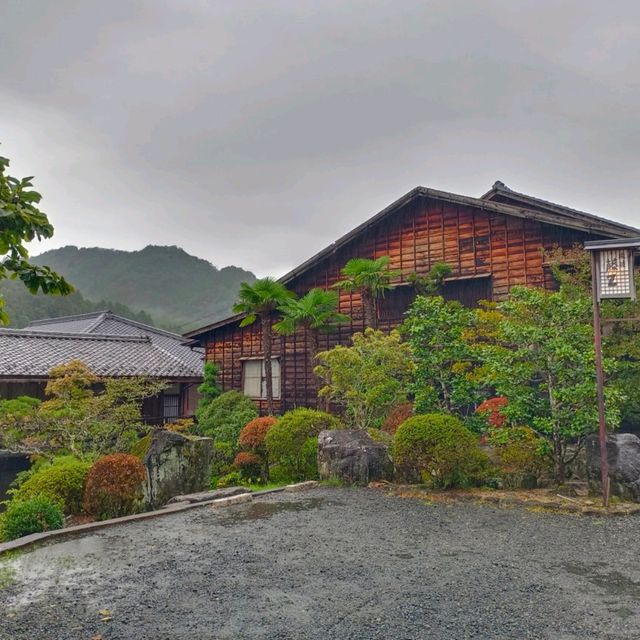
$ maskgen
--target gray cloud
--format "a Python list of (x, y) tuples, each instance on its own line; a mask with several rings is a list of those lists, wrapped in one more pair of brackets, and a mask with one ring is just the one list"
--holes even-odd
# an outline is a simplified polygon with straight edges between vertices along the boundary
[(638, 190), (640, 134), (640, 5), (629, 0), (607, 5), (598, 1), (512, 1), (284, 2), (52, 2), (18, 0), (6, 2), (0, 27), (0, 139), (16, 173), (34, 174), (57, 233), (47, 248), (69, 243), (133, 249), (150, 243), (176, 244), (219, 265), (234, 263), (263, 274), (280, 275), (417, 184), (473, 195), (482, 193), (498, 177), (511, 187), (640, 226)]

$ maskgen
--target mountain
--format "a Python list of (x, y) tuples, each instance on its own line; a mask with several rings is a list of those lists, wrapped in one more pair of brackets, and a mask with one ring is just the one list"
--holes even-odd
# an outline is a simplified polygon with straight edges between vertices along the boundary
[[(217, 320), (229, 315), (242, 281), (255, 281), (255, 275), (234, 265), (218, 269), (209, 262), (191, 255), (176, 246), (150, 246), (138, 251), (127, 251), (98, 248), (81, 248), (70, 246), (48, 251), (31, 259), (36, 264), (49, 266), (70, 281), (85, 300), (94, 303), (106, 300), (125, 305), (134, 311), (147, 313), (157, 325), (182, 332)], [(7, 311), (11, 316), (11, 309), (8, 305)]]

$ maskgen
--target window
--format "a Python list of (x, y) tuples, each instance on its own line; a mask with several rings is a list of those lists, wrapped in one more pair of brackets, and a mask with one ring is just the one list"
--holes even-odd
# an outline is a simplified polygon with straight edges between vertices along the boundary
[[(243, 360), (243, 393), (249, 397), (263, 399), (267, 398), (266, 391), (266, 379), (264, 371), (264, 363), (262, 359)], [(280, 398), (280, 361), (276, 358), (272, 358), (272, 375), (273, 397), (276, 399)]]
[(379, 298), (377, 302), (378, 310), (378, 318), (382, 321), (400, 321), (404, 319), (404, 315), (413, 302), (416, 296), (416, 291), (414, 287), (410, 285), (401, 285), (393, 288), (385, 293), (383, 297)]
[(445, 281), (442, 294), (445, 300), (455, 300), (468, 307), (476, 307), (480, 300), (492, 300), (492, 281), (491, 276), (482, 277), (454, 279)]
[(173, 422), (180, 417), (179, 402), (180, 398), (180, 394), (169, 394), (165, 393), (163, 396), (163, 418), (165, 422)]

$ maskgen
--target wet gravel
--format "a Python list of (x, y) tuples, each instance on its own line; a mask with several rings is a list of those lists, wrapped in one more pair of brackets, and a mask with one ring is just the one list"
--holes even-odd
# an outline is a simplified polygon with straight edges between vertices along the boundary
[(44, 547), (0, 562), (0, 632), (1, 640), (232, 639), (459, 639), (472, 638), (627, 639), (640, 637), (640, 563), (638, 553), (639, 518), (601, 519), (529, 512), (521, 508), (503, 509), (472, 504), (434, 505), (391, 497), (369, 489), (320, 488), (297, 494), (273, 494), (250, 503), (215, 511), (209, 507), (117, 527)]

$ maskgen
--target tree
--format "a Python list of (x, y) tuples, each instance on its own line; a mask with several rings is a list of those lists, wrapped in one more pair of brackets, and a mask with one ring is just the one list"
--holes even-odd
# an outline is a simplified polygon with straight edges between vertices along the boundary
[(334, 284), (334, 287), (348, 291), (355, 291), (360, 294), (363, 306), (365, 326), (376, 329), (378, 325), (377, 308), (377, 299), (382, 296), (387, 290), (391, 289), (391, 280), (399, 275), (398, 271), (389, 270), (390, 256), (383, 256), (374, 260), (362, 258), (354, 258), (348, 261), (341, 271), (343, 279)]
[(454, 301), (448, 302), (438, 296), (418, 296), (412, 305), (401, 331), (406, 335), (416, 362), (416, 373), (412, 385), (417, 413), (444, 412), (471, 415), (482, 398), (479, 385), (474, 375), (478, 362), (473, 345), (469, 339), (477, 321), (477, 313)]
[(314, 288), (300, 298), (289, 298), (280, 308), (282, 319), (273, 326), (278, 332), (284, 335), (292, 335), (301, 326), (307, 333), (307, 355), (312, 366), (318, 353), (319, 333), (323, 331), (330, 331), (337, 325), (348, 321), (350, 317), (337, 311), (339, 298), (337, 292)]
[[(52, 237), (54, 230), (47, 217), (36, 205), (41, 201), (41, 195), (32, 189), (32, 177), (18, 179), (7, 174), (9, 163), (8, 158), (0, 157), (0, 258), (0, 280), (8, 278), (20, 279), (32, 294), (41, 291), (46, 294), (55, 294), (66, 295), (74, 289), (65, 280), (46, 266), (37, 266), (30, 263), (28, 251), (24, 244), (37, 238), (39, 240)], [(2, 308), (2, 300), (0, 300), (0, 322), (7, 323), (9, 318)]]
[[(509, 299), (498, 306), (503, 318), (495, 338), (482, 346), (483, 367), (482, 372), (485, 383), (492, 386), (497, 394), (506, 398), (508, 402), (502, 411), (510, 424), (531, 426), (535, 431), (551, 441), (555, 480), (562, 483), (566, 476), (566, 468), (578, 454), (588, 433), (593, 432), (598, 423), (596, 396), (593, 333), (591, 322), (591, 301), (588, 296), (570, 292), (562, 286), (558, 293), (519, 286), (513, 288)], [(621, 420), (619, 408), (622, 397), (615, 385), (608, 384), (607, 389), (607, 423), (610, 429), (615, 429)], [(614, 368), (613, 360), (605, 359), (605, 371), (611, 373)]]
[(233, 312), (247, 314), (240, 324), (241, 327), (250, 325), (260, 319), (262, 331), (262, 339), (268, 413), (273, 414), (272, 348), (272, 325), (276, 311), (284, 304), (286, 300), (295, 296), (283, 284), (269, 277), (256, 280), (252, 285), (244, 281), (240, 286), (239, 300), (233, 308)]
[(357, 333), (352, 337), (353, 347), (339, 345), (328, 351), (319, 353), (317, 357), (319, 364), (314, 371), (325, 383), (318, 394), (339, 405), (343, 408), (347, 422), (353, 427), (358, 429), (379, 428), (392, 407), (407, 400), (407, 394), (411, 378), (414, 372), (414, 365), (409, 345), (402, 342), (398, 331), (393, 331), (388, 335), (368, 327), (364, 333)]
[(198, 386), (198, 390), (200, 397), (196, 411), (196, 417), (200, 420), (206, 409), (210, 405), (212, 401), (220, 395), (222, 391), (218, 383), (219, 368), (218, 365), (212, 362), (205, 362), (203, 370), (203, 382)]
[[(33, 412), (21, 419), (17, 427), (20, 431), (19, 437), (13, 436), (24, 449), (46, 453), (70, 453), (82, 459), (126, 449), (143, 432), (150, 428), (142, 422), (141, 407), (144, 399), (158, 394), (166, 387), (166, 382), (143, 378), (99, 378), (83, 363), (77, 360), (53, 368), (49, 375), (50, 379), (46, 386), (47, 400), (34, 407)], [(95, 391), (97, 384), (102, 388)]]
[(416, 273), (412, 273), (407, 277), (407, 281), (414, 287), (418, 295), (429, 296), (440, 294), (446, 279), (453, 271), (452, 267), (443, 262), (436, 262), (426, 275), (420, 275)]

